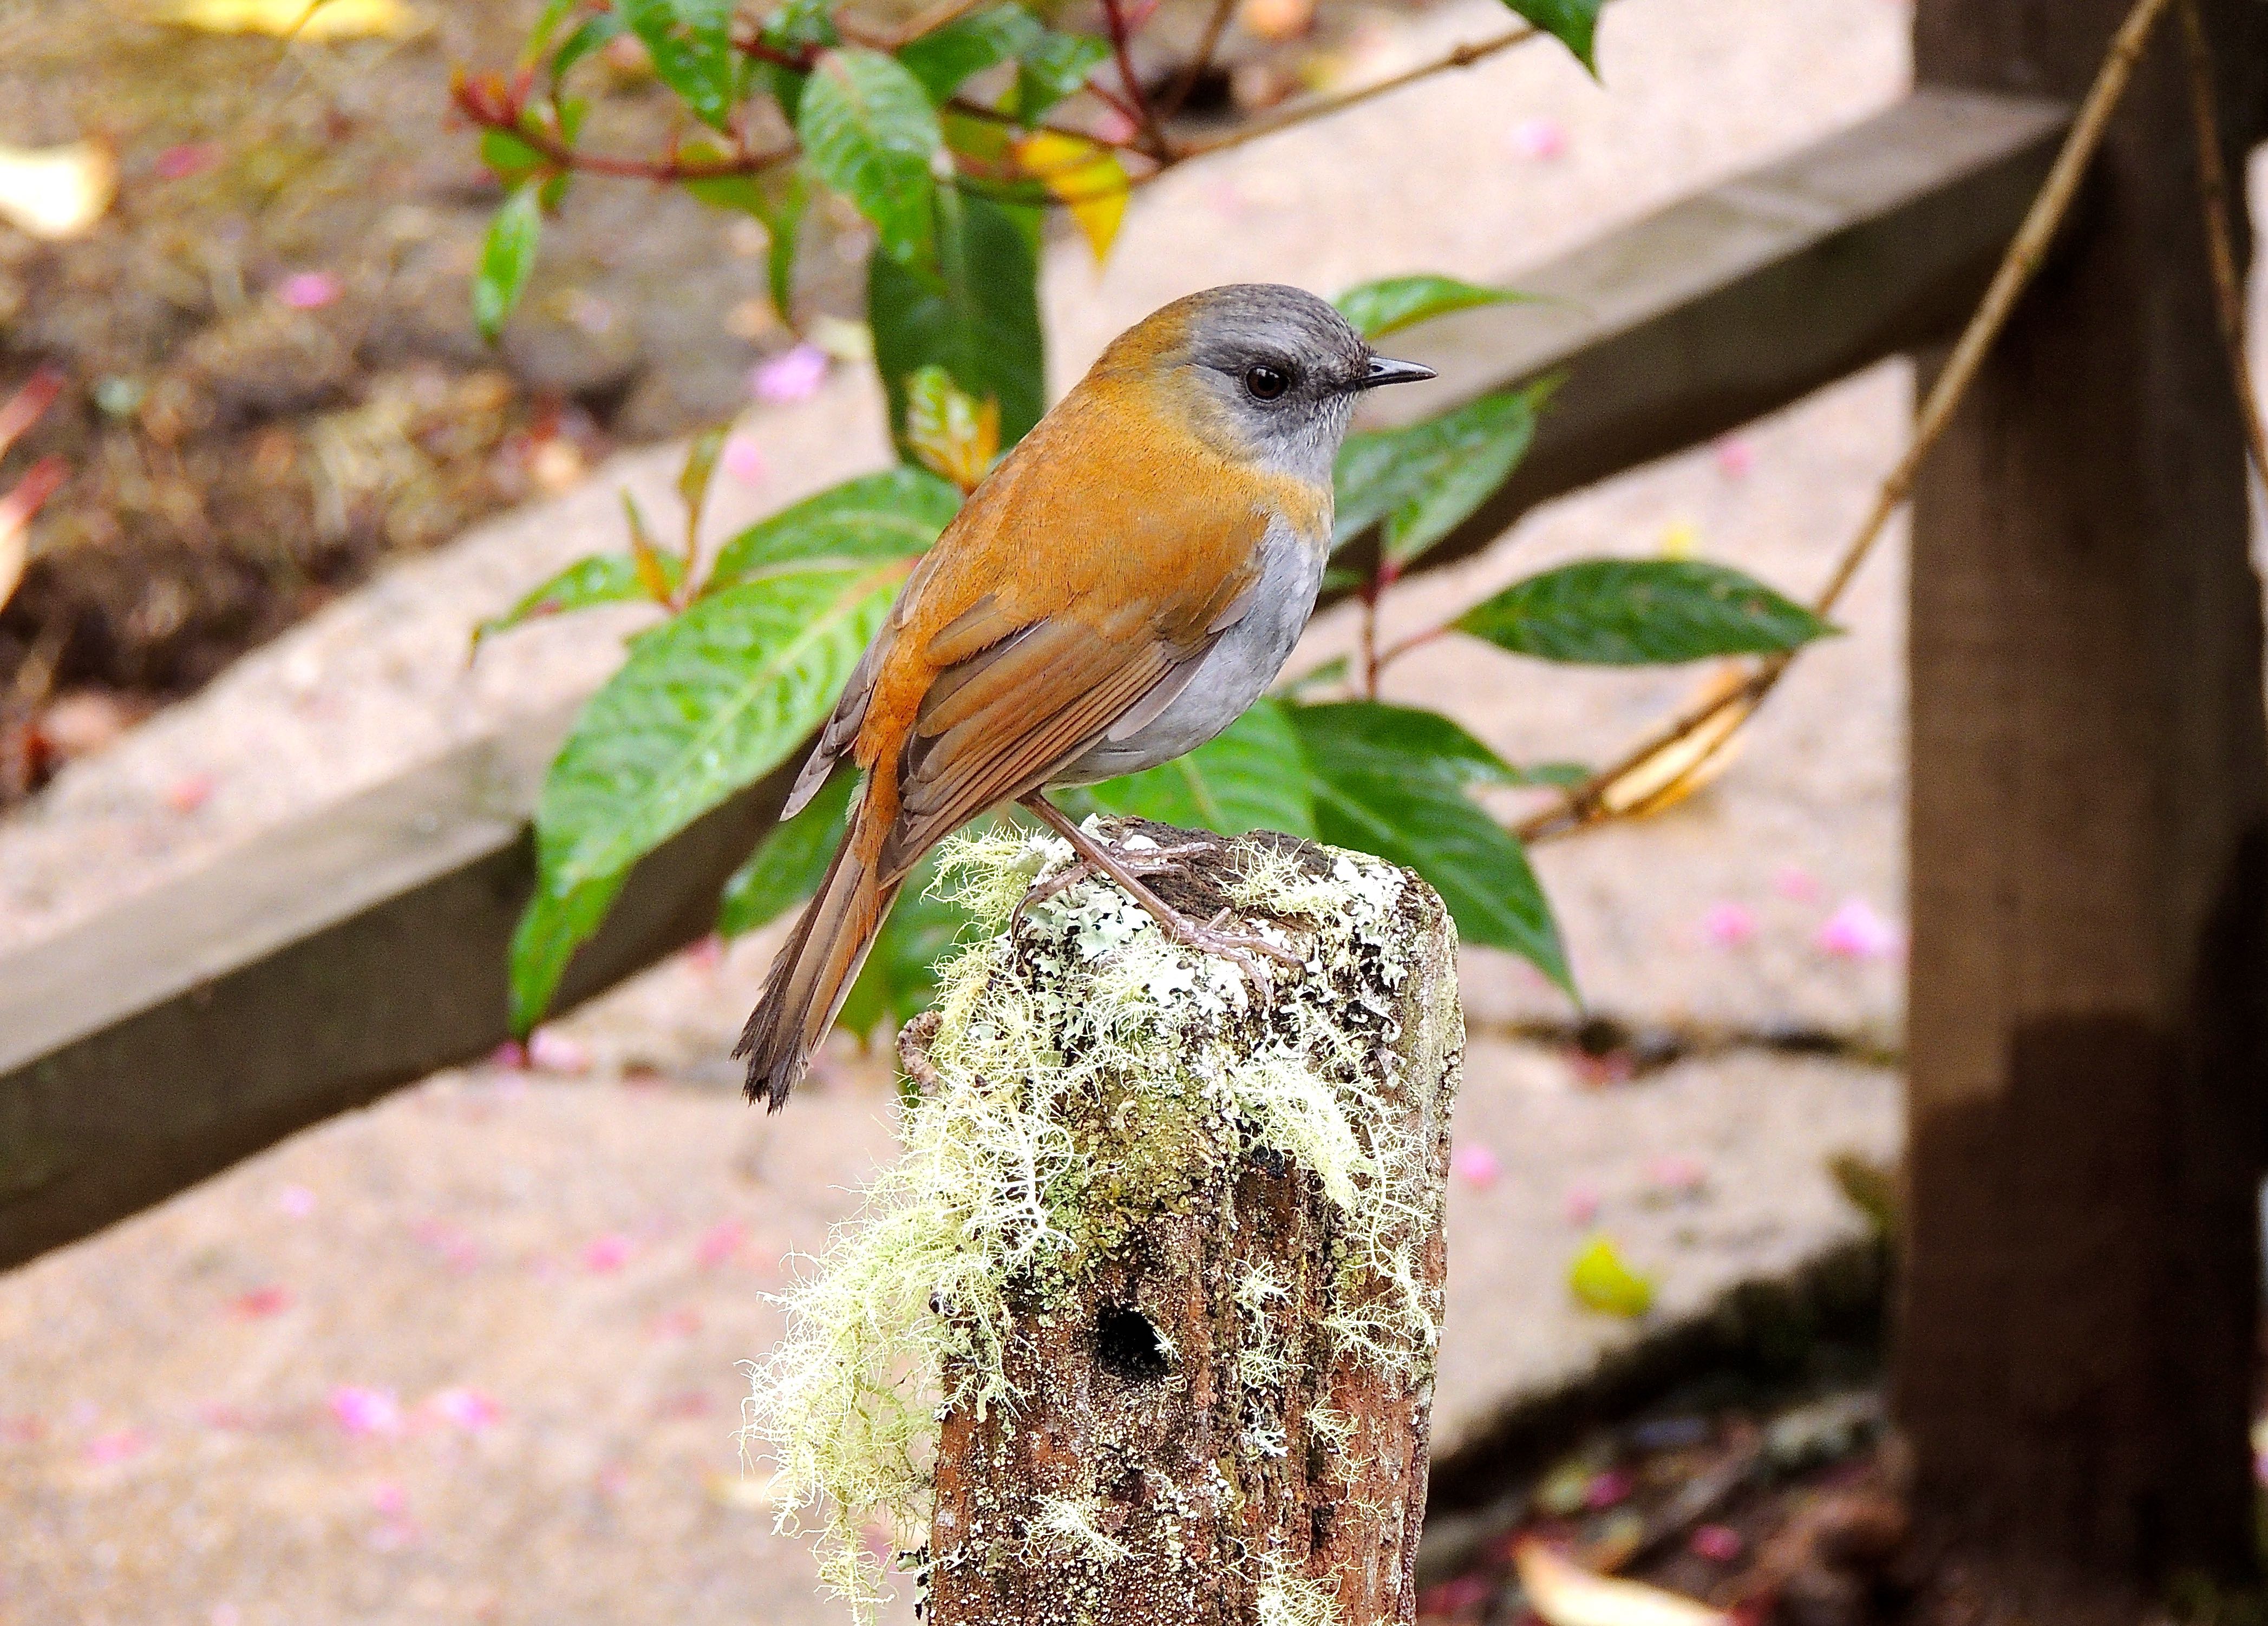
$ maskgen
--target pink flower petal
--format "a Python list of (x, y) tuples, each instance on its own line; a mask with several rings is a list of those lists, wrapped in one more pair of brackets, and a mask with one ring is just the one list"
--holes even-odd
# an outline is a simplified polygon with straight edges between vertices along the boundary
[(631, 1258), (632, 1246), (629, 1239), (618, 1234), (609, 1234), (597, 1239), (587, 1245), (582, 1252), (581, 1260), (585, 1269), (595, 1274), (608, 1274), (621, 1269)]
[(221, 149), (213, 143), (185, 143), (168, 147), (158, 154), (153, 164), (153, 171), (161, 180), (172, 180), (184, 179), (209, 167), (221, 157)]
[(651, 1325), (651, 1334), (657, 1337), (690, 1337), (698, 1334), (703, 1325), (700, 1311), (696, 1307), (686, 1306), (658, 1317)]
[(291, 308), (300, 310), (320, 309), (335, 302), (343, 294), (343, 286), (338, 278), (329, 273), (317, 271), (297, 273), (287, 276), (276, 285), (276, 293), (280, 301)]
[(1584, 1182), (1570, 1188), (1563, 1201), (1563, 1212), (1569, 1223), (1580, 1227), (1588, 1226), (1596, 1219), (1601, 1205), (1601, 1196), (1594, 1187)]
[(1452, 1174), (1476, 1187), (1485, 1188), (1495, 1182), (1500, 1173), (1500, 1162), (1492, 1149), (1478, 1143), (1459, 1144), (1453, 1151), (1450, 1166)]
[(728, 477), (742, 485), (755, 486), (762, 484), (769, 476), (768, 465), (759, 445), (752, 436), (734, 436), (728, 438), (720, 457), (720, 466)]
[(1521, 157), (1547, 162), (1562, 157), (1566, 151), (1567, 136), (1564, 126), (1550, 118), (1539, 116), (1525, 120), (1515, 125), (1510, 134), (1512, 148)]
[(704, 1232), (696, 1243), (695, 1253), (697, 1262), (707, 1268), (716, 1268), (730, 1262), (736, 1257), (747, 1238), (747, 1227), (739, 1220), (728, 1219), (718, 1222)]
[(686, 961), (696, 969), (706, 973), (714, 972), (723, 962), (725, 945), (722, 936), (712, 933), (695, 942), (683, 951)]
[(1757, 923), (1753, 911), (1741, 903), (1727, 901), (1712, 905), (1703, 916), (1701, 929), (1704, 937), (1710, 944), (1721, 948), (1735, 948), (1749, 943), (1756, 936)]
[(755, 398), (768, 402), (784, 403), (804, 401), (818, 394), (830, 365), (828, 355), (813, 344), (802, 342), (757, 366), (751, 374), (751, 389)]
[(1824, 953), (1852, 960), (1874, 960), (1894, 956), (1904, 949), (1904, 933), (1897, 925), (1882, 916), (1863, 899), (1853, 897), (1846, 900), (1822, 925), (1815, 938), (1815, 945)]
[(316, 1195), (306, 1186), (294, 1184), (284, 1187), (277, 1196), (277, 1208), (287, 1216), (295, 1218), (304, 1218), (313, 1214), (317, 1205)]
[(84, 1449), (87, 1461), (99, 1466), (107, 1466), (131, 1460), (149, 1449), (151, 1443), (148, 1436), (139, 1430), (127, 1428), (101, 1434), (90, 1440)]
[(1593, 1511), (1601, 1511), (1616, 1505), (1629, 1497), (1636, 1488), (1635, 1477), (1626, 1470), (1614, 1469), (1602, 1472), (1593, 1477), (1584, 1490), (1584, 1505)]
[(249, 1291), (239, 1295), (230, 1303), (231, 1313), (242, 1319), (263, 1319), (281, 1313), (290, 1308), (294, 1301), (293, 1296), (288, 1289), (279, 1286), (270, 1285)]
[(1642, 1177), (1649, 1188), (1660, 1193), (1688, 1194), (1698, 1191), (1707, 1183), (1706, 1166), (1696, 1159), (1680, 1154), (1665, 1154), (1650, 1159), (1645, 1166)]
[(526, 1041), (526, 1055), (529, 1063), (538, 1070), (562, 1074), (578, 1075), (588, 1071), (592, 1064), (590, 1054), (582, 1043), (550, 1027), (538, 1027)]
[(1810, 901), (1819, 895), (1819, 883), (1807, 870), (1797, 865), (1786, 865), (1776, 871), (1772, 881), (1773, 890), (1781, 896), (1797, 901)]
[(466, 1387), (454, 1387), (437, 1392), (427, 1402), (432, 1412), (443, 1421), (464, 1431), (476, 1434), (496, 1425), (503, 1417), (502, 1407), (492, 1398), (480, 1390)]
[(334, 1417), (342, 1430), (353, 1436), (393, 1436), (402, 1432), (404, 1417), (394, 1391), (361, 1386), (343, 1385), (333, 1388), (328, 1403)]
[(174, 813), (185, 815), (196, 812), (210, 798), (216, 785), (210, 776), (202, 774), (189, 774), (178, 778), (164, 792), (165, 804)]
[(1744, 478), (1754, 469), (1755, 452), (1751, 443), (1739, 436), (1728, 436), (1715, 443), (1713, 456), (1719, 473), (1727, 478), (1736, 480)]
[(372, 1502), (374, 1508), (380, 1512), (391, 1516), (400, 1515), (407, 1507), (407, 1493), (397, 1482), (381, 1482), (372, 1488)]
[(1737, 1532), (1724, 1525), (1708, 1524), (1695, 1528), (1689, 1541), (1689, 1549), (1697, 1556), (1711, 1563), (1727, 1563), (1736, 1561), (1742, 1554), (1745, 1544)]

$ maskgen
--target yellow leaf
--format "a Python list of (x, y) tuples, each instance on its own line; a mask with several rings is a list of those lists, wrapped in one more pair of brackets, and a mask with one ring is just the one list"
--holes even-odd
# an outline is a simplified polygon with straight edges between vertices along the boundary
[(228, 34), (254, 33), (319, 42), (365, 38), (409, 39), (423, 33), (431, 26), (425, 18), (399, 0), (180, 0), (158, 12), (161, 20), (202, 32)]
[(1631, 1318), (1641, 1316), (1653, 1306), (1653, 1281), (1633, 1271), (1623, 1259), (1609, 1239), (1602, 1235), (1594, 1237), (1578, 1254), (1570, 1268), (1568, 1286), (1578, 1303), (1594, 1311)]
[[(1660, 747), (1614, 778), (1601, 792), (1600, 804), (1610, 815), (1638, 817), (1658, 813), (1681, 801), (1718, 778), (1736, 756), (1738, 731), (1755, 708), (1752, 700), (1727, 704), (1694, 730)], [(1750, 673), (1745, 664), (1729, 662), (1703, 684), (1694, 696), (1690, 709), (1699, 710), (1748, 682)]]
[(1641, 1583), (1594, 1574), (1535, 1541), (1516, 1546), (1513, 1556), (1531, 1610), (1549, 1626), (1731, 1626), (1732, 1617), (1690, 1598)]
[(1017, 163), (1025, 174), (1041, 182), (1052, 195), (1064, 203), (1088, 241), (1099, 266), (1106, 258), (1123, 220), (1128, 202), (1129, 180), (1116, 151), (1063, 132), (1042, 130), (1024, 138), (1013, 148)]
[(980, 401), (959, 388), (943, 369), (933, 365), (921, 369), (908, 380), (907, 441), (924, 466), (968, 493), (982, 480), (999, 452), (999, 408), (996, 400)]
[(30, 236), (45, 240), (61, 240), (82, 235), (104, 216), (116, 191), (116, 166), (107, 150), (94, 143), (86, 141), (36, 150), (0, 145), (0, 216)]

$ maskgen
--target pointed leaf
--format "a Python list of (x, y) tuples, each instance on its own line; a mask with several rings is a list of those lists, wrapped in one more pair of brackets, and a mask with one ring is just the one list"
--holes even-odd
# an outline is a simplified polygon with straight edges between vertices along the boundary
[(1654, 1291), (1653, 1280), (1632, 1270), (1606, 1235), (1594, 1236), (1576, 1256), (1570, 1268), (1569, 1284), (1572, 1295), (1585, 1307), (1602, 1313), (1634, 1318), (1644, 1314), (1653, 1305)]
[[(487, 638), (536, 619), (607, 604), (652, 601), (652, 596), (631, 556), (624, 555), (599, 555), (575, 562), (527, 592), (501, 615), (476, 623), (472, 639), (475, 650)], [(663, 556), (665, 569), (674, 567), (678, 562)], [(674, 591), (675, 580), (670, 579), (667, 591)]]
[(1093, 71), (1112, 55), (1108, 40), (1093, 35), (1050, 33), (1021, 56), (1013, 114), (1026, 125), (1033, 125), (1059, 101), (1081, 89)]
[(1482, 398), (1448, 414), (1404, 428), (1350, 435), (1337, 461), (1336, 541), (1341, 547), (1381, 520), (1385, 555), (1400, 565), (1415, 559), (1468, 518), (1500, 487), (1525, 455), (1532, 440), (1539, 407), (1553, 386), (1548, 382)]
[(1262, 828), (1313, 839), (1316, 834), (1315, 813), (1301, 740), (1283, 705), (1263, 698), (1213, 740), (1188, 754), (1152, 769), (1092, 786), (1087, 793), (1094, 805), (1105, 812), (1144, 817), (1184, 828), (1200, 828), (1231, 835)]
[(688, 445), (686, 460), (678, 476), (677, 489), (687, 512), (685, 533), (687, 557), (690, 557), (696, 545), (697, 533), (715, 468), (731, 427), (729, 423), (711, 426), (695, 436)]
[(1604, 0), (1505, 0), (1510, 11), (1562, 41), (1586, 68), (1596, 74), (1594, 47), (1596, 25)]
[(1532, 297), (1514, 291), (1484, 287), (1440, 276), (1421, 275), (1392, 278), (1360, 284), (1344, 292), (1334, 302), (1338, 310), (1366, 340), (1374, 340), (1452, 312), (1497, 304), (1525, 301)]
[(804, 89), (796, 124), (813, 173), (847, 199), (875, 226), (885, 254), (909, 266), (925, 262), (932, 255), (936, 232), (935, 180), (932, 166), (945, 149), (937, 114), (918, 81), (894, 59), (876, 51), (844, 48), (822, 54)]
[(906, 438), (909, 447), (924, 467), (954, 483), (961, 492), (972, 491), (989, 469), (999, 451), (999, 413), (997, 401), (980, 401), (958, 387), (943, 368), (932, 364), (920, 369), (909, 379)]
[(1014, 147), (1016, 162), (1024, 173), (1040, 181), (1049, 195), (1064, 205), (1087, 241), (1098, 266), (1105, 261), (1126, 213), (1131, 184), (1116, 151), (1057, 130), (1036, 131)]
[(951, 484), (924, 470), (902, 467), (882, 474), (854, 479), (812, 497), (740, 532), (721, 548), (710, 578), (712, 592), (755, 577), (757, 573), (822, 561), (880, 563), (918, 555), (932, 545), (959, 509), (961, 495)]
[(1004, 4), (971, 13), (900, 48), (895, 56), (936, 103), (946, 102), (967, 79), (1000, 63), (1013, 60), (1039, 47), (1045, 33), (1041, 24), (1020, 4)]
[(544, 1017), (576, 948), (597, 931), (627, 879), (628, 869), (557, 890), (539, 884), (518, 924), (509, 950), (510, 1026), (515, 1036), (525, 1038)]
[(1358, 849), (1416, 870), (1440, 893), (1465, 938), (1519, 953), (1572, 996), (1573, 989), (1555, 921), (1521, 843), (1467, 796), (1472, 759), (1445, 760), (1426, 747), (1440, 743), (1437, 732), (1402, 734), (1410, 715), (1367, 703), (1291, 708), (1309, 764), (1318, 831), (1323, 841)]
[(627, 23), (647, 48), (657, 76), (703, 121), (719, 130), (726, 129), (734, 102), (739, 59), (729, 37), (734, 0), (616, 0)]
[(812, 894), (822, 879), (846, 829), (851, 794), (858, 780), (855, 772), (838, 773), (799, 813), (775, 828), (742, 866), (726, 882), (720, 901), (718, 931), (725, 938), (734, 937), (763, 926)]
[(557, 893), (622, 870), (777, 764), (825, 718), (851, 668), (880, 626), (896, 586), (895, 572), (827, 566), (770, 576), (712, 593), (676, 618), (633, 640), (626, 665), (585, 705), (546, 780), (536, 815), (540, 865), (547, 887)]
[(550, 60), (549, 73), (555, 88), (578, 63), (622, 35), (628, 26), (620, 13), (611, 10), (585, 18), (567, 37)]
[(533, 270), (542, 226), (537, 183), (526, 180), (510, 195), (490, 224), (473, 291), (474, 314), (481, 334), (492, 343), (523, 294)]
[(884, 254), (869, 256), (868, 311), (879, 370), (888, 394), (894, 435), (905, 448), (906, 380), (924, 365), (939, 365), (968, 394), (999, 402), (1003, 445), (1012, 445), (1036, 423), (1045, 408), (1044, 348), (1038, 308), (1036, 239), (1025, 230), (1035, 212), (945, 190), (939, 193), (938, 261), (916, 271)]
[(1678, 663), (1712, 657), (1790, 651), (1835, 629), (1815, 614), (1738, 570), (1698, 561), (1653, 560), (1587, 560), (1519, 581), (1459, 618), (1455, 627), (1514, 653), (1559, 662), (1619, 666)]

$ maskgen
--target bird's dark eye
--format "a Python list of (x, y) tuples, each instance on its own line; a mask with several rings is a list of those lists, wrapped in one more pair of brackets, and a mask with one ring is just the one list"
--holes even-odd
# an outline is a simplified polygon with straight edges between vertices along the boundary
[(1250, 367), (1244, 375), (1244, 386), (1255, 398), (1263, 401), (1273, 401), (1282, 396), (1290, 386), (1291, 379), (1286, 371), (1262, 363)]

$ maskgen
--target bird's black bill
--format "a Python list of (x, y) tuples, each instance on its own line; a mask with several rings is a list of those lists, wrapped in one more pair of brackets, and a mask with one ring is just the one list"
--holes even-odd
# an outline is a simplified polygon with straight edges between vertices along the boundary
[(1434, 370), (1418, 364), (1374, 356), (1370, 361), (1367, 372), (1357, 387), (1367, 389), (1392, 384), (1423, 381), (1437, 377)]

